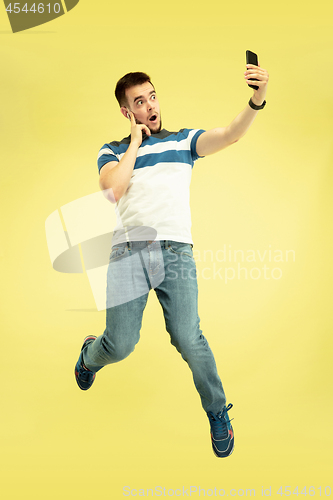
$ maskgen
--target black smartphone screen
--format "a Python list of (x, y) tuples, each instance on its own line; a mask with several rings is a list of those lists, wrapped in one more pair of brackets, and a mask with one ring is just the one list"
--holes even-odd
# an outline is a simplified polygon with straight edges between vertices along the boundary
[[(248, 50), (246, 52), (246, 64), (252, 64), (258, 66), (258, 59), (257, 54)], [(249, 84), (248, 83), (249, 87), (250, 87), (256, 90), (259, 88), (258, 86)], [(252, 78), (254, 79), (252, 80), (258, 80), (256, 79)]]

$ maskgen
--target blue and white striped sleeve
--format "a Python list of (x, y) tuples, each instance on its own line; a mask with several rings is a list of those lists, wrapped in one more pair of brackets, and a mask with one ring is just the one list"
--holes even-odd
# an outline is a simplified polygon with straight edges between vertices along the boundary
[(194, 134), (192, 135), (190, 147), (191, 147), (191, 152), (192, 160), (195, 161), (199, 158), (203, 158), (203, 156), (199, 156), (197, 153), (196, 148), (197, 141), (200, 135), (206, 131), (204, 130), (200, 129), (198, 130), (194, 130), (190, 131), (193, 133), (194, 131)]
[(99, 173), (100, 173), (102, 167), (107, 163), (113, 161), (119, 161), (119, 160), (112, 150), (108, 144), (104, 144), (104, 145), (100, 150), (98, 154), (97, 161)]

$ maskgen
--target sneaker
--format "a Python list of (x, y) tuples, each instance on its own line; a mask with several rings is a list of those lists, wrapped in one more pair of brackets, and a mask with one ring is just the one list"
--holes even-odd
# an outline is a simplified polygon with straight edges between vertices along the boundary
[(89, 336), (84, 339), (84, 342), (82, 346), (80, 355), (77, 363), (75, 367), (75, 375), (77, 383), (81, 390), (85, 390), (89, 389), (93, 383), (95, 379), (96, 373), (88, 369), (84, 366), (83, 359), (83, 351), (86, 346), (92, 342), (98, 337), (95, 336)]
[(231, 409), (234, 405), (230, 404), (228, 406), (224, 406), (223, 410), (216, 414), (209, 412), (207, 414), (210, 422), (211, 428), (211, 436), (213, 451), (217, 457), (225, 457), (229, 456), (232, 452), (234, 448), (234, 435), (232, 426), (231, 426), (227, 411)]

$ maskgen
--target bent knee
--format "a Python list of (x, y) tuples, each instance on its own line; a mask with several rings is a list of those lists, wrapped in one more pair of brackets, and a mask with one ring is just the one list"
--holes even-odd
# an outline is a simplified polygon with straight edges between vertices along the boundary
[(130, 355), (134, 350), (135, 348), (135, 344), (132, 344), (128, 345), (122, 345), (115, 348), (114, 352), (114, 356), (113, 356), (116, 362), (124, 359)]
[(106, 338), (102, 340), (103, 349), (111, 361), (112, 362), (117, 362), (122, 360), (129, 356), (134, 350), (137, 343), (137, 341), (124, 341), (124, 340), (116, 342), (111, 342)]
[(190, 336), (183, 335), (176, 337), (171, 338), (171, 344), (176, 348), (178, 352), (182, 353), (194, 353), (198, 350), (206, 349), (209, 348), (208, 343), (205, 337), (201, 333), (195, 336)]

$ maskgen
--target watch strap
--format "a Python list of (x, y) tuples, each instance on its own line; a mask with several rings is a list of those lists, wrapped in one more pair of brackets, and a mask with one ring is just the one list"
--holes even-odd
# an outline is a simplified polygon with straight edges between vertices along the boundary
[(248, 103), (251, 108), (255, 110), (260, 110), (264, 108), (266, 104), (266, 100), (264, 100), (262, 104), (259, 106), (255, 105), (252, 100), (251, 97)]

